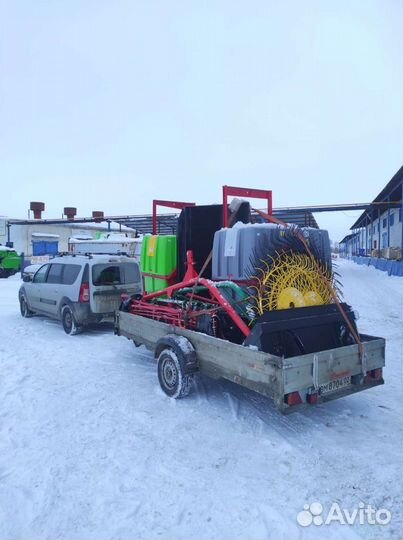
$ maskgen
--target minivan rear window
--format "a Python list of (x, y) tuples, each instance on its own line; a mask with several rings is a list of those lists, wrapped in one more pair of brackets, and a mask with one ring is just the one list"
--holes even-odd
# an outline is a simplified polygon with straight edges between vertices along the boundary
[(138, 265), (134, 263), (122, 263), (116, 264), (110, 263), (108, 264), (97, 264), (92, 267), (92, 281), (95, 286), (110, 285), (121, 285), (138, 283), (140, 280)]
[(73, 284), (76, 280), (79, 274), (82, 267), (80, 265), (72, 264), (66, 264), (65, 266), (64, 264), (63, 280), (63, 284), (69, 285)]

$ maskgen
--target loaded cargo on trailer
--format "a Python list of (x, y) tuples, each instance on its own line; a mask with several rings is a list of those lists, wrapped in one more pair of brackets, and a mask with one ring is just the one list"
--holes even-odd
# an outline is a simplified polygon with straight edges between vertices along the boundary
[[(382, 368), (385, 364), (385, 339), (358, 333), (356, 315), (350, 306), (341, 301), (340, 285), (332, 268), (327, 231), (292, 226), (278, 221), (271, 214), (271, 191), (224, 187), (223, 205), (185, 207), (181, 212), (176, 240), (155, 235), (144, 242), (141, 262), (145, 277), (145, 294), (124, 298), (115, 318), (115, 334), (124, 336), (153, 351), (158, 361), (158, 378), (162, 389), (169, 396), (179, 398), (189, 394), (195, 374), (199, 373), (232, 381), (273, 399), (279, 410), (283, 413), (335, 399), (383, 384)], [(269, 223), (253, 223), (248, 203), (238, 201), (229, 212), (226, 200), (229, 195), (263, 198), (267, 200), (267, 212), (255, 211)], [(177, 259), (176, 269), (171, 262)]]

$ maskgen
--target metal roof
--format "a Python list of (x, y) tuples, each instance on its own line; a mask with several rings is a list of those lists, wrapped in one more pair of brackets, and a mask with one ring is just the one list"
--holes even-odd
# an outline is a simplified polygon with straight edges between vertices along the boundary
[[(320, 228), (316, 220), (311, 211), (307, 210), (295, 209), (287, 208), (289, 209), (284, 209), (274, 209), (273, 212), (274, 217), (286, 223), (291, 223), (303, 227), (309, 227)], [(252, 219), (257, 219), (258, 217), (256, 213), (252, 210)]]
[(343, 204), (339, 204), (308, 206), (301, 206), (285, 207), (277, 208), (277, 211), (283, 211), (288, 213), (303, 212), (310, 212), (317, 213), (322, 212), (345, 211), (352, 211), (369, 208), (371, 203), (345, 203)]
[[(307, 226), (317, 228), (319, 228), (317, 223), (312, 213), (299, 211), (293, 212), (287, 212), (274, 209), (272, 214), (277, 218), (288, 223), (292, 223), (301, 226)], [(122, 219), (122, 223), (127, 226), (136, 229), (138, 232), (143, 234), (152, 233), (152, 214), (148, 215), (142, 215), (132, 216)], [(160, 214), (157, 219), (158, 227), (158, 232), (161, 234), (175, 234), (177, 225), (178, 214)], [(265, 221), (259, 216), (252, 211), (252, 221), (259, 222)]]
[[(140, 215), (131, 215), (104, 217), (102, 222), (117, 223), (136, 230), (140, 234), (152, 233), (153, 225), (152, 214), (142, 214)], [(296, 209), (273, 209), (274, 216), (283, 221), (301, 226), (307, 226), (317, 228), (319, 227), (312, 213), (306, 210)], [(95, 223), (94, 218), (75, 218), (72, 222), (65, 219), (18, 220), (8, 220), (9, 225), (53, 225), (58, 224), (73, 225), (89, 223)], [(177, 226), (178, 213), (171, 213), (169, 214), (159, 214), (157, 219), (158, 227), (159, 234), (175, 234)], [(252, 211), (252, 219), (257, 222), (265, 221), (259, 216)]]
[[(402, 166), (371, 203), (368, 209), (364, 211), (350, 228), (351, 230), (365, 226), (368, 219), (369, 222), (371, 214), (383, 213), (388, 207), (393, 208), (401, 206), (402, 192), (401, 187), (403, 183), (403, 166)], [(387, 201), (389, 197), (390, 201)]]
[(358, 236), (358, 233), (353, 233), (348, 235), (347, 235), (338, 243), (340, 244), (344, 244), (348, 242), (348, 241), (353, 239), (354, 237)]

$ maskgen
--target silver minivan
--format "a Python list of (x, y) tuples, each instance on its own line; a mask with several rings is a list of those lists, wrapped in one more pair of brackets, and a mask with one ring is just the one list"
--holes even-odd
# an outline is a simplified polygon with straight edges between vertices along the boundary
[(138, 263), (133, 258), (119, 255), (66, 255), (56, 257), (39, 268), (33, 276), (27, 275), (22, 278), (24, 282), (21, 286), (19, 292), (20, 312), (23, 317), (29, 317), (37, 313), (61, 320), (65, 332), (70, 335), (80, 333), (88, 324), (99, 322), (103, 319), (113, 316), (115, 310), (119, 308), (122, 294), (134, 295), (142, 293), (142, 279)]

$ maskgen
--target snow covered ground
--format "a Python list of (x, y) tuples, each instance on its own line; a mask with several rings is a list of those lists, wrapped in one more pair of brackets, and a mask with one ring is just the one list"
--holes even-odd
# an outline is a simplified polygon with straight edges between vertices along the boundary
[[(271, 401), (231, 384), (199, 379), (195, 393), (180, 402), (168, 399), (159, 388), (154, 361), (145, 349), (135, 349), (128, 340), (115, 336), (105, 328), (74, 337), (66, 336), (58, 323), (42, 318), (24, 319), (19, 316), (17, 293), (20, 283), (18, 276), (0, 282), (0, 539), (55, 539), (85, 540), (154, 538), (171, 539), (224, 539), (401, 538), (402, 531), (402, 422), (403, 279), (390, 277), (377, 270), (342, 261), (340, 265), (346, 300), (360, 312), (360, 330), (387, 338), (386, 385), (287, 417), (280, 416)], [(352, 511), (361, 502), (392, 511), (390, 525), (329, 525), (300, 527), (295, 518), (304, 505), (317, 501), (327, 510), (333, 501)]]

